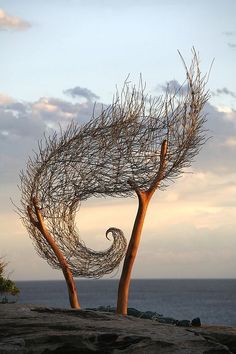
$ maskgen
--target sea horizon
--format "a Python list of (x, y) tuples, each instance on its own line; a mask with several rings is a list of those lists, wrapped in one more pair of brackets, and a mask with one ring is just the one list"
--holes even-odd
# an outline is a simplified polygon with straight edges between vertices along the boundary
[[(202, 323), (209, 324), (232, 326), (236, 326), (236, 279), (210, 279), (206, 278), (202, 279), (189, 279), (185, 278), (179, 279), (131, 279), (129, 301), (128, 307), (136, 308), (141, 311), (152, 311), (167, 317), (173, 317), (174, 319), (181, 320), (185, 319), (190, 320), (197, 317), (201, 318)], [(44, 306), (51, 307), (70, 308), (68, 297), (66, 282), (61, 279), (53, 279), (55, 280), (15, 281), (21, 292), (18, 299), (18, 303)], [(117, 294), (119, 279), (83, 279), (75, 280), (77, 288), (79, 300), (82, 308), (97, 308), (100, 306), (116, 307)]]
[[(236, 277), (206, 277), (208, 278), (199, 277), (173, 278), (169, 277), (163, 278), (152, 278), (154, 277), (147, 278), (143, 278), (139, 277), (141, 278), (132, 278), (131, 281), (134, 280), (236, 280)], [(13, 276), (12, 279), (15, 282), (37, 281), (65, 281), (65, 279), (40, 279), (15, 279)], [(95, 281), (104, 280), (118, 280), (121, 278), (73, 278), (77, 281), (90, 281), (97, 280)]]

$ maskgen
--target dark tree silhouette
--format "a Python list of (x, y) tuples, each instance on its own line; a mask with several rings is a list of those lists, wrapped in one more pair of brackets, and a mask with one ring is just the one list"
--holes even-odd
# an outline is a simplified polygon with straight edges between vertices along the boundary
[[(0, 294), (9, 294), (13, 296), (19, 295), (20, 291), (16, 286), (14, 282), (7, 277), (6, 276), (5, 271), (7, 264), (2, 257), (1, 259), (0, 257)], [(3, 300), (2, 298), (2, 303), (7, 302), (8, 302), (8, 300), (6, 296), (4, 296)]]
[(146, 211), (150, 200), (156, 189), (163, 189), (173, 180), (179, 176), (190, 163), (205, 141), (204, 126), (205, 117), (202, 113), (202, 109), (209, 96), (205, 89), (205, 77), (201, 76), (197, 54), (193, 49), (193, 58), (189, 69), (185, 65), (187, 80), (180, 88), (166, 90), (164, 97), (152, 97), (146, 94), (141, 79), (138, 88), (126, 82), (120, 95), (117, 93), (111, 105), (103, 110), (97, 118), (93, 117), (88, 123), (81, 127), (73, 123), (59, 136), (55, 134), (39, 143), (39, 152), (28, 162), (26, 171), (21, 173), (21, 184), (22, 198), (19, 212), (39, 254), (54, 268), (61, 268), (67, 282), (71, 306), (80, 308), (73, 276), (100, 277), (113, 271), (121, 261), (126, 251), (126, 241), (121, 230), (113, 227), (107, 230), (106, 237), (110, 232), (113, 237), (113, 243), (107, 250), (99, 252), (87, 248), (79, 236), (75, 226), (75, 216), (81, 202), (92, 196), (99, 197), (104, 196), (121, 197), (138, 196), (139, 207), (127, 252), (119, 285), (117, 308), (117, 313), (126, 314), (127, 310), (129, 287), (133, 263), (137, 252)]

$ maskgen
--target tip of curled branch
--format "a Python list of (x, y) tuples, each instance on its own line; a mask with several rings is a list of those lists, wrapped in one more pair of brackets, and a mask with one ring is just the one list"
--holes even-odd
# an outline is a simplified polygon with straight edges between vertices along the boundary
[(106, 239), (110, 241), (110, 239), (108, 235), (111, 231), (110, 227), (106, 232), (105, 237), (106, 235)]
[(109, 241), (111, 239), (108, 236), (109, 233), (111, 233), (113, 238), (118, 237), (116, 236), (120, 236), (124, 237), (124, 235), (122, 231), (122, 230), (119, 229), (114, 227), (110, 227), (106, 232), (106, 237)]

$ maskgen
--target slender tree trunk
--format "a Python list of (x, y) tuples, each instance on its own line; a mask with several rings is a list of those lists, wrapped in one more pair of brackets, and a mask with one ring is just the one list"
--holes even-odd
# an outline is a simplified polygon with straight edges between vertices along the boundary
[(128, 300), (130, 282), (131, 278), (131, 274), (133, 266), (137, 253), (141, 237), (142, 230), (146, 213), (150, 199), (149, 193), (145, 192), (137, 192), (138, 198), (138, 209), (135, 221), (133, 228), (131, 237), (124, 262), (123, 268), (119, 284), (118, 293), (117, 310), (117, 314), (127, 315)]
[(80, 309), (80, 305), (79, 303), (77, 290), (73, 276), (67, 264), (62, 266), (61, 266), (67, 285), (69, 297), (71, 308)]
[(166, 165), (167, 141), (163, 140), (161, 147), (160, 160), (160, 165), (155, 178), (149, 189), (146, 191), (141, 191), (136, 185), (134, 181), (127, 181), (135, 191), (138, 197), (138, 209), (130, 240), (126, 254), (123, 266), (121, 277), (119, 283), (118, 293), (117, 308), (117, 314), (127, 315), (128, 301), (130, 282), (131, 278), (131, 274), (133, 266), (137, 253), (141, 237), (142, 230), (144, 222), (147, 209), (150, 201), (157, 188), (159, 187), (160, 182), (163, 178)]
[(36, 199), (34, 197), (33, 201), (34, 209), (35, 209), (35, 213), (37, 217), (37, 222), (34, 218), (33, 212), (32, 211), (30, 207), (28, 207), (28, 212), (31, 222), (36, 226), (48, 243), (54, 252), (59, 262), (66, 281), (67, 286), (68, 290), (70, 304), (72, 308), (80, 309), (80, 305), (79, 303), (77, 291), (74, 279), (66, 260), (50, 233), (45, 225), (44, 221), (38, 206)]

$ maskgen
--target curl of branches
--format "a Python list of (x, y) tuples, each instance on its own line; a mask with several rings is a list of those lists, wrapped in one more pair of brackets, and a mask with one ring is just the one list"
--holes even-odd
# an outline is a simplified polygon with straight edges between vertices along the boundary
[[(102, 111), (98, 117), (94, 117), (86, 124), (80, 127), (73, 122), (65, 132), (60, 135), (55, 134), (39, 144), (39, 152), (28, 161), (26, 171), (21, 173), (21, 185), (22, 197), (20, 211), (21, 216), (26, 227), (34, 242), (37, 251), (53, 267), (59, 268), (58, 261), (53, 252), (36, 227), (31, 223), (27, 211), (28, 206), (33, 209), (32, 199), (36, 197), (39, 202), (41, 212), (49, 230), (62, 251), (74, 276), (99, 277), (112, 271), (118, 266), (124, 255), (126, 243), (123, 233), (120, 229), (110, 228), (107, 232), (111, 233), (114, 241), (111, 247), (104, 251), (97, 252), (86, 247), (79, 237), (75, 224), (75, 216), (81, 202), (92, 196), (97, 197), (105, 196), (120, 197), (126, 197), (134, 195), (135, 188), (145, 191), (159, 178), (159, 189), (167, 186), (168, 182), (178, 177), (191, 162), (205, 141), (204, 123), (205, 119), (202, 109), (208, 98), (208, 94), (205, 90), (206, 77), (201, 75), (197, 53), (193, 50), (193, 58), (189, 68), (185, 67), (187, 76), (186, 81), (181, 88), (174, 90), (167, 90), (164, 96), (158, 98), (147, 95), (141, 81), (137, 88), (126, 82), (120, 94), (117, 93), (111, 105)], [(166, 165), (164, 175), (157, 176), (160, 163), (161, 145), (165, 139), (167, 143)]]

